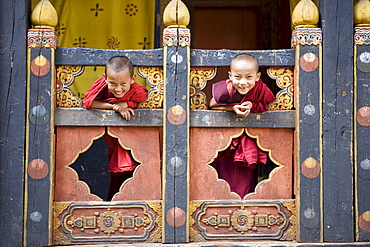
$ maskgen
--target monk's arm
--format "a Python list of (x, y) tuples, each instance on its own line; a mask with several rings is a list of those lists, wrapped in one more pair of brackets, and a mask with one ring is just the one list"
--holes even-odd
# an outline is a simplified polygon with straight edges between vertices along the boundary
[(109, 104), (111, 103), (95, 100), (94, 100), (91, 105), (90, 108), (99, 109), (113, 109), (113, 106), (115, 105)]
[(226, 106), (220, 105), (216, 102), (214, 98), (212, 97), (210, 101), (209, 106), (211, 109), (218, 110), (233, 111), (234, 111), (234, 110), (233, 106)]

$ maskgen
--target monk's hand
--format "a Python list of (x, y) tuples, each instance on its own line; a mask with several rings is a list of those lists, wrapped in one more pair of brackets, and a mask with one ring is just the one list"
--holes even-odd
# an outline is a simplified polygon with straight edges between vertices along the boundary
[(125, 120), (130, 120), (132, 114), (133, 116), (134, 114), (134, 110), (131, 108), (124, 108), (123, 110), (119, 111), (119, 112)]
[(235, 112), (238, 116), (245, 117), (249, 116), (250, 110), (252, 106), (251, 102), (247, 101), (248, 102), (243, 102), (242, 104), (238, 105), (234, 105), (233, 108)]
[(128, 108), (128, 106), (127, 102), (123, 101), (124, 102), (115, 102), (113, 105), (113, 110), (117, 112), (119, 112), (126, 108)]

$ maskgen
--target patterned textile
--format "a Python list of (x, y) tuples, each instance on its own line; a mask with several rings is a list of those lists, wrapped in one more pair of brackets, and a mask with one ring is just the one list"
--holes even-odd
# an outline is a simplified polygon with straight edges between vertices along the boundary
[[(57, 12), (59, 21), (56, 30), (59, 36), (58, 47), (80, 47), (93, 48), (116, 49), (150, 49), (154, 48), (155, 23), (155, 1), (141, 0), (97, 0), (93, 1), (89, 0), (49, 0), (53, 5)], [(95, 67), (86, 67), (83, 75), (77, 77), (74, 83), (71, 87), (77, 96), (81, 98), (95, 80), (103, 75), (104, 71), (104, 67)], [(137, 76), (136, 82), (146, 87), (145, 80)], [(40, 1), (38, 0), (32, 0), (32, 8)]]

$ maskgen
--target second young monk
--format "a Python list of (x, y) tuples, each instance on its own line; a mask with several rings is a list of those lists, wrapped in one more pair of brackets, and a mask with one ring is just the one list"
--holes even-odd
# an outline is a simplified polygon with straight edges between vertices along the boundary
[[(106, 65), (105, 74), (93, 83), (86, 93), (83, 100), (83, 107), (85, 108), (108, 109), (113, 110), (121, 114), (124, 119), (129, 120), (134, 113), (134, 109), (138, 108), (138, 103), (146, 100), (147, 94), (147, 89), (135, 82), (135, 75), (133, 72), (133, 63), (126, 57), (120, 56), (110, 58)], [(108, 193), (107, 200), (111, 200), (114, 194), (118, 192), (121, 185), (126, 179), (132, 176), (134, 170), (138, 163), (131, 157), (130, 152), (121, 147), (117, 139), (105, 133), (104, 138), (108, 145), (108, 150), (109, 166), (108, 171), (111, 172), (111, 179)]]
[[(212, 98), (209, 105), (211, 109), (233, 111), (239, 116), (247, 117), (251, 111), (255, 113), (267, 111), (269, 103), (276, 99), (270, 89), (264, 84), (260, 78), (261, 74), (259, 71), (258, 61), (252, 56), (248, 54), (241, 54), (234, 57), (230, 65), (229, 79), (218, 82), (213, 85)], [(247, 194), (253, 191), (255, 186), (254, 177), (254, 170), (258, 164), (266, 164), (267, 159), (267, 155), (259, 149), (255, 141), (247, 136), (246, 134), (242, 134), (239, 138), (233, 139), (231, 145), (226, 150), (222, 151), (211, 165), (216, 169), (220, 178), (226, 180), (229, 184), (232, 191), (238, 194), (243, 198)]]

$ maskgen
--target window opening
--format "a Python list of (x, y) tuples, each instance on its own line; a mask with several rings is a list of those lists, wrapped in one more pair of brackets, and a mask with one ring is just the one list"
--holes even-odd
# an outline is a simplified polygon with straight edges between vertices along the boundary
[(214, 167), (218, 174), (218, 178), (226, 181), (230, 186), (231, 191), (237, 193), (242, 199), (249, 193), (254, 192), (257, 184), (263, 180), (268, 178), (271, 171), (278, 166), (271, 161), (268, 155), (268, 153), (263, 151), (257, 146), (256, 139), (248, 137), (244, 132), (240, 137), (233, 138), (229, 146), (224, 150), (218, 152), (218, 155), (210, 165)]
[[(110, 156), (107, 142), (103, 138), (99, 138), (93, 142), (92, 146), (85, 152), (80, 154), (74, 163), (70, 165), (78, 174), (80, 180), (85, 182), (89, 187), (91, 193), (96, 195), (103, 199), (103, 200), (110, 201), (114, 195), (118, 192), (121, 186), (125, 181), (133, 176), (134, 169), (130, 171), (118, 173), (108, 172), (109, 164), (109, 156)], [(126, 150), (131, 159), (134, 160), (130, 150)], [(117, 140), (117, 138), (110, 138), (113, 140)], [(138, 164), (135, 160), (136, 166)]]

